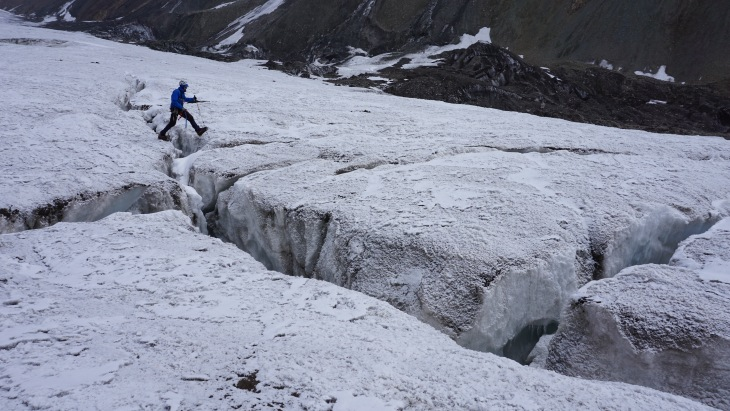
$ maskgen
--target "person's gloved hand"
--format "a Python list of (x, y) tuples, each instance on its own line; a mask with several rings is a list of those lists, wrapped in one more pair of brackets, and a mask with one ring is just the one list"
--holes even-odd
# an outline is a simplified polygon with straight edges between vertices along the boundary
[(197, 98), (194, 94), (193, 101), (191, 102), (195, 103), (199, 100)]

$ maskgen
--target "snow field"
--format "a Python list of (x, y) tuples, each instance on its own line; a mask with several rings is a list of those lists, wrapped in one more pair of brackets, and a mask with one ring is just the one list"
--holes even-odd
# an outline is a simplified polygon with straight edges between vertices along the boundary
[(2, 39), (32, 39), (18, 42), (0, 42), (4, 58), (0, 63), (3, 79), (5, 106), (0, 113), (0, 121), (4, 126), (0, 132), (3, 143), (0, 168), (5, 177), (0, 184), (0, 232), (10, 232), (47, 226), (59, 221), (88, 221), (97, 219), (118, 211), (154, 211), (174, 208), (187, 210), (187, 201), (183, 189), (166, 175), (175, 153), (174, 149), (150, 139), (149, 130), (135, 111), (127, 111), (130, 97), (142, 89), (144, 82), (123, 70), (115, 61), (131, 59), (112, 45), (86, 36), (64, 36), (60, 39), (51, 31), (14, 25), (3, 24)]
[[(256, 67), (253, 61), (225, 64), (145, 51), (138, 51), (159, 64), (159, 72), (146, 62), (125, 61), (125, 70), (144, 74), (145, 88), (132, 97), (136, 106), (153, 105), (145, 117), (157, 131), (166, 123), (170, 76), (188, 79), (194, 93), (213, 102), (201, 105), (201, 118), (214, 128), (201, 140), (181, 123), (170, 133), (185, 155), (202, 149), (198, 158), (185, 160), (189, 184), (201, 195), (204, 212), (217, 211), (206, 219), (216, 226), (214, 231), (235, 242), (274, 268), (337, 281), (389, 301), (454, 336), (470, 330), (474, 335), (497, 335), (493, 342), (468, 344), (498, 353), (514, 333), (535, 322), (557, 319), (558, 308), (577, 287), (601, 273), (594, 265), (610, 275), (635, 262), (661, 262), (667, 252), (637, 257), (632, 240), (650, 220), (655, 230), (663, 230), (665, 220), (641, 209), (659, 209), (682, 234), (667, 236), (673, 239), (703, 230), (724, 211), (715, 211), (708, 203), (728, 196), (721, 182), (727, 175), (728, 146), (721, 139), (679, 137), (609, 129), (477, 108), (395, 98), (371, 91), (343, 89), (313, 81), (291, 78)], [(227, 203), (216, 202), (219, 194), (243, 178), (242, 188), (249, 184), (247, 176), (273, 176), (248, 192), (255, 194), (236, 217), (230, 217)], [(535, 293), (528, 284), (503, 299), (500, 284), (524, 285), (519, 276), (541, 272), (534, 284), (550, 284), (547, 294)], [(485, 307), (502, 307), (498, 301), (519, 301), (522, 295), (530, 295), (529, 315), (521, 308), (506, 308), (507, 314), (485, 311)], [(364, 239), (365, 256), (349, 251), (351, 239)], [(319, 228), (336, 224), (340, 227), (347, 222), (341, 233), (328, 229), (328, 240)], [(302, 221), (307, 216), (330, 218), (329, 223)], [(661, 208), (674, 204), (687, 211), (669, 212)], [(544, 266), (565, 268), (560, 273), (540, 271)], [(314, 227), (302, 234), (295, 228), (296, 224)], [(512, 281), (492, 281), (501, 276), (518, 276)], [(311, 160), (324, 166), (322, 170), (306, 166)], [(481, 167), (479, 179), (464, 179)], [(646, 242), (655, 239), (654, 231), (646, 230)], [(672, 249), (659, 240), (656, 250)], [(407, 183), (402, 180), (404, 172), (413, 175)], [(388, 181), (381, 185), (381, 169)], [(594, 253), (604, 260), (592, 261)], [(398, 249), (404, 257), (393, 257)], [(386, 188), (388, 197), (377, 191)]]
[[(591, 279), (614, 273), (631, 264), (661, 261), (683, 236), (698, 233), (727, 213), (730, 148), (722, 138), (693, 138), (612, 129), (451, 104), (401, 99), (373, 91), (340, 88), (255, 67), (251, 61), (226, 64), (114, 44), (76, 33), (65, 33), (0, 23), (0, 39), (32, 38), (41, 40), (18, 44), (0, 41), (5, 58), (0, 64), (10, 80), (7, 94), (19, 101), (0, 117), (9, 127), (0, 132), (10, 144), (3, 148), (3, 171), (10, 176), (0, 187), (3, 207), (30, 215), (41, 205), (90, 191), (104, 196), (141, 181), (146, 187), (165, 187), (154, 200), (136, 201), (129, 210), (137, 212), (182, 208), (203, 230), (206, 218), (220, 236), (236, 242), (270, 267), (330, 281), (368, 293), (420, 318), (453, 337), (478, 335), (467, 343), (496, 353), (526, 326), (555, 319), (571, 293)], [(234, 294), (210, 297), (227, 307), (225, 320), (207, 311), (188, 316), (206, 297), (190, 296), (178, 311), (174, 296), (198, 289), (209, 268), (185, 269), (210, 262), (187, 248), (189, 229), (154, 228), (156, 218), (178, 221), (170, 212), (154, 216), (113, 215), (109, 221), (129, 219), (129, 227), (144, 239), (140, 246), (155, 258), (167, 258), (172, 249), (182, 249), (184, 259), (162, 269), (171, 289), (159, 288), (155, 271), (151, 278), (132, 279), (152, 301), (148, 322), (120, 327), (113, 321), (91, 336), (88, 345), (107, 348), (52, 367), (51, 378), (25, 379), (33, 366), (56, 360), (68, 327), (58, 340), (41, 335), (50, 329), (35, 326), (46, 301), (62, 301), (62, 293), (49, 286), (24, 304), (14, 276), (3, 310), (22, 310), (8, 325), (28, 324), (35, 330), (16, 329), (7, 336), (10, 355), (1, 380), (11, 404), (62, 404), (58, 408), (100, 403), (99, 408), (167, 404), (170, 408), (217, 408), (217, 401), (263, 408), (260, 401), (277, 401), (296, 408), (328, 409), (352, 403), (416, 409), (640, 408), (684, 409), (699, 406), (658, 392), (606, 383), (602, 386), (524, 369), (503, 359), (461, 349), (445, 337), (376, 301), (404, 324), (401, 328), (421, 330), (413, 335), (394, 334), (371, 342), (376, 348), (354, 345), (395, 326), (352, 319), (368, 311), (357, 304), (344, 325), (356, 337), (317, 317), (300, 321), (301, 309), (322, 293), (306, 287), (299, 296), (283, 292), (268, 294), (246, 282)], [(52, 253), (60, 245), (48, 234), (60, 229), (65, 238), (97, 254), (67, 250), (68, 255), (84, 255), (98, 266), (86, 272), (99, 288), (107, 283), (105, 271), (146, 276), (150, 255), (140, 256), (139, 266), (105, 254), (94, 242), (118, 235), (118, 225), (107, 234), (93, 235), (95, 224), (64, 225), (37, 232), (0, 237), (1, 244), (39, 237), (35, 248), (54, 255), (42, 258), (52, 278), (63, 265), (87, 264)], [(169, 93), (182, 77), (191, 83), (191, 93), (212, 102), (190, 110), (201, 122), (213, 128), (200, 140), (180, 122), (171, 133), (178, 151), (155, 138), (168, 119)], [(276, 318), (287, 325), (257, 328), (251, 324), (270, 324), (264, 312), (253, 308), (247, 321), (235, 307), (251, 308), (241, 295), (266, 308), (272, 300), (297, 305)], [(110, 201), (105, 208), (91, 204), (69, 221), (92, 220), (125, 209), (127, 201)], [(84, 295), (59, 316), (59, 323), (85, 312), (105, 312), (100, 303), (89, 308), (82, 301), (103, 299)], [(230, 387), (258, 370), (260, 398)], [(137, 364), (127, 336), (141, 333), (137, 343), (157, 349)], [(0, 255), (17, 272), (30, 272), (36, 268), (13, 265), (5, 245)], [(343, 289), (329, 288), (346, 300), (370, 299)], [(71, 380), (65, 370), (83, 365), (87, 377)], [(259, 357), (232, 358), (244, 346)], [(250, 281), (237, 270), (225, 284), (233, 281)], [(642, 255), (626, 243), (658, 251)], [(325, 298), (326, 307), (352, 306)], [(306, 282), (282, 276), (275, 284)], [(51, 76), (47, 63), (63, 60)], [(242, 328), (219, 326), (230, 318)], [(59, 88), (64, 101), (47, 92)], [(145, 114), (130, 107), (152, 106)], [(103, 315), (131, 310), (127, 305)], [(197, 153), (173, 163), (174, 156)], [(212, 353), (204, 362), (195, 353)], [(56, 381), (77, 381), (65, 388)], [(177, 175), (185, 189), (167, 175)], [(132, 370), (127, 380), (117, 375)]]
[(58, 224), (50, 228), (0, 236), (0, 325), (0, 403), (4, 410), (47, 409), (61, 410), (82, 409), (268, 409), (272, 407), (318, 410), (359, 409), (395, 410), (400, 409), (624, 409), (627, 403), (636, 409), (706, 409), (690, 400), (635, 386), (579, 380), (525, 367), (503, 358), (461, 348), (446, 336), (381, 301), (324, 282), (270, 272), (231, 245), (196, 232), (186, 216), (174, 210), (146, 215), (119, 213), (95, 223)]

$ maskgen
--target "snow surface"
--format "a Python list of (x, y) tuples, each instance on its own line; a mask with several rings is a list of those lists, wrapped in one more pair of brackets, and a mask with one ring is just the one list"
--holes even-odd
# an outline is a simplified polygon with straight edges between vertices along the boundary
[[(86, 36), (59, 36), (56, 32), (23, 26), (3, 24), (1, 39), (21, 39), (17, 42), (0, 42), (3, 58), (0, 62), (0, 70), (3, 74), (3, 94), (8, 103), (0, 113), (0, 137), (2, 141), (0, 171), (4, 177), (0, 182), (0, 209), (18, 213), (13, 220), (0, 217), (0, 232), (4, 232), (41, 227), (57, 221), (88, 221), (103, 217), (113, 212), (135, 209), (150, 211), (175, 208), (184, 194), (179, 184), (167, 176), (167, 170), (176, 154), (174, 148), (150, 138), (150, 129), (141, 119), (138, 111), (126, 111), (136, 96), (154, 97), (161, 101), (167, 92), (145, 90), (146, 82), (133, 73), (145, 74), (144, 66), (155, 60), (149, 55), (134, 55), (134, 47), (126, 49)], [(60, 215), (44, 216), (55, 208), (59, 201), (69, 203)]]
[(674, 82), (675, 78), (667, 74), (665, 64), (659, 67), (656, 73), (637, 71), (633, 72), (636, 75), (651, 77), (658, 80), (663, 81)]
[(730, 219), (724, 219), (713, 227), (706, 233), (693, 236), (682, 243), (670, 262), (671, 265), (690, 268), (696, 271), (700, 278), (707, 281), (716, 281), (730, 284)]
[(689, 400), (648, 389), (621, 384), (584, 381), (522, 366), (506, 359), (461, 348), (444, 335), (383, 302), (321, 281), (287, 276), (271, 272), (233, 246), (195, 232), (185, 215), (169, 211), (147, 215), (116, 214), (96, 223), (62, 223), (46, 229), (0, 236), (0, 407), (4, 410), (48, 409), (61, 410), (92, 409), (231, 409), (390, 410), (499, 409), (526, 410), (549, 409), (626, 409), (696, 410), (705, 408)]
[(424, 51), (410, 54), (388, 53), (375, 56), (359, 55), (365, 52), (360, 49), (352, 49), (353, 56), (348, 60), (338, 67), (338, 74), (343, 77), (351, 77), (366, 73), (375, 73), (383, 69), (394, 65), (403, 59), (408, 59), (411, 61), (401, 67), (409, 69), (425, 66), (436, 66), (439, 60), (432, 57), (442, 53), (458, 49), (464, 49), (478, 42), (491, 43), (490, 28), (484, 27), (477, 34), (473, 35), (466, 34), (462, 35), (458, 43), (441, 46), (432, 46), (426, 47)]
[[(292, 270), (364, 289), (475, 347), (496, 351), (520, 329), (533, 322), (556, 318), (571, 292), (593, 276), (591, 251), (604, 253), (603, 274), (610, 276), (629, 264), (664, 258), (680, 241), (728, 215), (730, 146), (721, 138), (674, 136), (619, 130), (474, 107), (399, 98), (372, 91), (339, 87), (266, 70), (253, 61), (222, 63), (108, 42), (80, 33), (59, 32), (19, 25), (4, 12), (0, 18), (0, 64), (8, 106), (2, 112), (1, 210), (17, 210), (27, 218), (60, 198), (71, 201), (60, 221), (92, 221), (116, 211), (148, 212), (180, 207), (204, 226), (194, 204), (201, 204), (230, 236), (249, 243), (268, 265), (288, 261)], [(134, 407), (133, 401), (179, 408), (217, 408), (216, 404), (259, 404), (253, 395), (230, 387), (257, 369), (262, 400), (326, 409), (355, 402), (416, 409), (623, 408), (627, 402), (639, 408), (684, 409), (699, 406), (653, 391), (612, 384), (595, 384), (524, 369), (504, 359), (459, 348), (441, 334), (369, 297), (315, 281), (272, 275), (252, 261), (244, 271), (225, 266), (249, 258), (232, 247), (192, 232), (179, 214), (167, 212), (153, 216), (117, 215), (99, 224), (65, 224), (1, 237), (3, 306), (6, 335), (0, 394), (19, 409), (23, 401), (65, 409)], [(179, 151), (155, 138), (169, 118), (169, 95), (181, 77), (190, 80), (190, 93), (211, 102), (189, 108), (199, 122), (212, 127), (202, 140), (181, 122), (170, 132)], [(389, 312), (394, 323), (351, 321), (373, 305)], [(346, 332), (317, 316), (300, 321), (307, 303), (341, 320)], [(355, 301), (342, 316), (328, 311), (340, 297)], [(207, 291), (219, 271), (228, 284), (217, 285), (209, 308)], [(294, 307), (271, 318), (262, 315), (278, 305)], [(324, 308), (315, 302), (323, 290), (330, 290)], [(379, 335), (380, 330), (405, 330), (416, 333)], [(373, 346), (352, 345), (359, 339), (374, 338)], [(287, 293), (291, 283), (314, 287)], [(84, 342), (64, 355), (67, 342)], [(5, 232), (36, 227), (11, 224)], [(132, 287), (111, 286), (113, 276)], [(111, 244), (126, 231), (125, 244)], [(175, 163), (175, 156), (196, 153)], [(321, 402), (336, 395), (339, 403)]]

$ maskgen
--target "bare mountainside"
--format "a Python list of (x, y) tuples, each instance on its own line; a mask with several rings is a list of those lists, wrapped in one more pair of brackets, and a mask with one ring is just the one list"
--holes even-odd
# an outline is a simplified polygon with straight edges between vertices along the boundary
[(86, 0), (39, 0), (31, 3), (24, 0), (0, 0), (0, 7), (61, 28), (78, 29), (147, 41), (170, 42), (181, 52), (218, 46), (234, 57), (254, 57), (287, 60), (340, 60), (348, 56), (349, 47), (360, 48), (371, 54), (398, 51), (410, 51), (429, 44), (446, 44), (454, 41), (464, 34), (474, 34), (484, 27), (490, 27), (493, 42), (523, 56), (527, 62), (537, 65), (551, 65), (569, 62), (605, 62), (626, 73), (637, 71), (656, 72), (663, 65), (678, 82), (704, 84), (724, 80), (730, 71), (730, 11), (725, 0), (690, 1), (682, 0), (618, 0), (609, 2), (593, 0), (515, 0), (208, 0), (173, 2), (162, 0), (116, 0), (101, 2)]

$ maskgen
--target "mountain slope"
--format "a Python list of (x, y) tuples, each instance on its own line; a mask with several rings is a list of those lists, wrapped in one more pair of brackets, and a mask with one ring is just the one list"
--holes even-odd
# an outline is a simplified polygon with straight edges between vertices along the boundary
[[(116, 26), (133, 23), (145, 25), (154, 31), (157, 40), (182, 42), (193, 48), (218, 45), (233, 33), (240, 42), (229, 51), (236, 56), (250, 56), (252, 44), (261, 52), (260, 57), (293, 60), (340, 60), (348, 55), (348, 47), (362, 48), (372, 54), (395, 51), (409, 51), (428, 44), (446, 44), (466, 33), (473, 34), (483, 27), (491, 27), (494, 42), (524, 56), (532, 64), (549, 65), (571, 61), (599, 63), (604, 60), (627, 73), (638, 71), (655, 73), (662, 66), (679, 81), (694, 83), (714, 82), (726, 78), (730, 67), (730, 9), (723, 0), (699, 1), (666, 0), (659, 2), (647, 0), (633, 1), (560, 0), (552, 2), (537, 0), (289, 0), (260, 0), (173, 2), (158, 0), (119, 0), (101, 3), (88, 0), (43, 0), (30, 4), (22, 0), (0, 0), (0, 7), (38, 19), (53, 15), (62, 17), (55, 25), (75, 29), (95, 28), (110, 31)], [(247, 15), (256, 16), (242, 27), (228, 25)]]

